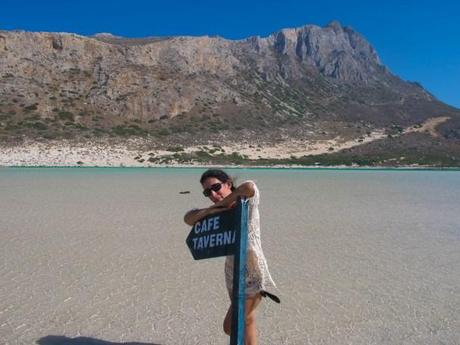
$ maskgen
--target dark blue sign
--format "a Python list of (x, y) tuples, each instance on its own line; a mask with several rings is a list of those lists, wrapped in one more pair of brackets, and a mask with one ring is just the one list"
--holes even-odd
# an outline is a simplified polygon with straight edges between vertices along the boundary
[(231, 255), (235, 253), (236, 234), (239, 224), (236, 215), (237, 209), (231, 209), (207, 217), (195, 223), (186, 240), (186, 242), (195, 260)]

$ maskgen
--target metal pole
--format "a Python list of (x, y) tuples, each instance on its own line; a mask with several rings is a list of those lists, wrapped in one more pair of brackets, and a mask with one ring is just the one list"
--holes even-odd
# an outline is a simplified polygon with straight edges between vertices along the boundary
[(230, 345), (244, 345), (245, 323), (245, 282), (246, 260), (248, 216), (248, 200), (239, 198), (238, 201), (237, 217), (238, 221), (238, 227), (236, 230), (236, 249), (234, 257), (233, 285), (232, 308), (232, 323), (230, 339)]

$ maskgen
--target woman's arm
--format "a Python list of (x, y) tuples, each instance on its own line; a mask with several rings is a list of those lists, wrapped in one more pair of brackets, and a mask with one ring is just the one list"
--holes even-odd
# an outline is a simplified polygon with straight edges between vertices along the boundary
[(184, 219), (185, 223), (191, 226), (195, 224), (198, 221), (210, 215), (221, 212), (223, 209), (227, 209), (232, 207), (239, 197), (244, 197), (249, 198), (254, 196), (255, 191), (254, 186), (252, 182), (245, 182), (236, 188), (233, 192), (223, 199), (208, 208), (191, 210), (185, 214)]
[(189, 225), (192, 226), (198, 221), (208, 216), (222, 211), (223, 207), (219, 208), (209, 207), (211, 208), (197, 209), (191, 210), (186, 213), (184, 217), (184, 222)]
[(243, 183), (239, 186), (230, 194), (226, 197), (220, 201), (211, 206), (210, 208), (228, 208), (232, 207), (235, 202), (237, 201), (238, 197), (242, 197), (249, 198), (254, 196), (255, 192), (254, 183), (252, 182), (246, 182), (244, 183)]

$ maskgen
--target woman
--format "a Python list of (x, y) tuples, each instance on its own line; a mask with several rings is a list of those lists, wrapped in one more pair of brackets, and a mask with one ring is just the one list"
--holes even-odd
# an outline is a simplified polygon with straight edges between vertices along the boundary
[[(235, 207), (238, 197), (243, 197), (248, 198), (249, 208), (247, 252), (246, 271), (246, 283), (245, 324), (245, 344), (250, 345), (257, 345), (256, 320), (256, 309), (262, 298), (267, 296), (279, 303), (279, 298), (266, 290), (277, 288), (270, 275), (264, 255), (262, 250), (260, 238), (260, 223), (258, 207), (259, 203), (259, 192), (257, 187), (253, 181), (246, 181), (239, 186), (235, 187), (231, 178), (223, 170), (207, 170), (201, 177), (200, 182), (203, 188), (203, 192), (204, 196), (209, 198), (214, 204), (208, 208), (191, 210), (184, 215), (184, 220), (188, 225), (192, 225), (203, 218), (218, 212), (222, 212), (222, 209)], [(232, 297), (233, 273), (233, 256), (227, 256), (225, 264), (225, 273), (226, 285), (231, 300)], [(233, 308), (231, 304), (224, 319), (223, 327), (225, 334), (230, 335), (232, 315)]]

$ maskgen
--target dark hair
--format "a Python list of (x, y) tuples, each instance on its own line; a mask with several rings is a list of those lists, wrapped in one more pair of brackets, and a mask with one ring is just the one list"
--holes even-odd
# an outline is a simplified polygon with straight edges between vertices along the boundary
[(231, 182), (231, 191), (235, 190), (235, 186), (233, 184), (233, 180), (227, 173), (222, 170), (218, 169), (209, 169), (202, 174), (200, 179), (200, 183), (203, 184), (206, 179), (213, 177), (224, 183), (227, 182)]

